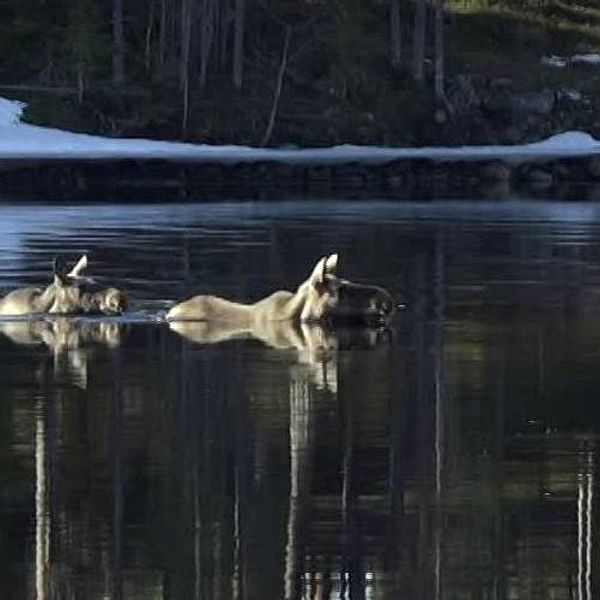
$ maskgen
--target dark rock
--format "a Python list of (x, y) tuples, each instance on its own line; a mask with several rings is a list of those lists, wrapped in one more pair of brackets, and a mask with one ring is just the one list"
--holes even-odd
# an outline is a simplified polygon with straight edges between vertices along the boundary
[(600, 184), (594, 184), (586, 188), (584, 196), (585, 196), (585, 200), (589, 201), (596, 202), (600, 201)]
[(528, 172), (527, 177), (528, 181), (537, 188), (543, 188), (550, 187), (554, 180), (553, 174), (550, 172), (541, 168), (534, 167)]
[[(589, 164), (589, 160), (585, 157), (575, 157), (571, 158), (564, 158), (554, 162), (561, 167), (556, 167), (553, 171), (563, 179), (573, 181), (583, 181), (589, 179), (591, 175)], [(560, 172), (559, 174), (558, 168), (560, 168)]]
[(523, 138), (523, 135), (521, 131), (518, 127), (514, 126), (510, 126), (504, 130), (502, 138), (502, 142), (512, 144), (520, 143)]
[(546, 115), (552, 112), (555, 104), (555, 93), (549, 90), (544, 90), (540, 92), (525, 92), (517, 94), (512, 94), (509, 101), (512, 112), (517, 114), (531, 114)]
[(500, 161), (495, 161), (487, 164), (484, 164), (480, 170), (480, 175), (483, 180), (494, 181), (508, 181), (511, 179), (512, 169), (508, 164)]
[(600, 156), (594, 156), (589, 159), (588, 170), (591, 177), (595, 179), (600, 179)]
[(569, 170), (568, 166), (563, 163), (559, 160), (557, 160), (547, 165), (549, 169), (553, 174), (555, 179), (562, 180), (569, 178)]
[(480, 195), (484, 198), (497, 200), (504, 199), (510, 196), (512, 189), (510, 181), (506, 180), (498, 180), (494, 181), (486, 181), (479, 187)]
[(308, 166), (306, 170), (306, 177), (309, 182), (314, 183), (330, 183), (332, 177), (331, 168), (326, 165), (316, 165), (312, 166)]
[(405, 183), (405, 179), (399, 175), (389, 174), (387, 178), (387, 187), (390, 189), (396, 190), (403, 187)]

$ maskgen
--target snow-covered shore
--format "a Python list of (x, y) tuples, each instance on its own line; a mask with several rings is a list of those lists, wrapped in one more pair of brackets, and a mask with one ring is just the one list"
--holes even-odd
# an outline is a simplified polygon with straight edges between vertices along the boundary
[(600, 143), (587, 133), (576, 131), (565, 132), (536, 143), (516, 145), (404, 148), (344, 145), (327, 148), (287, 149), (271, 149), (229, 145), (213, 145), (169, 142), (141, 139), (124, 139), (101, 137), (26, 124), (21, 119), (24, 103), (0, 97), (0, 159), (158, 159), (174, 161), (192, 161), (228, 164), (242, 162), (274, 161), (288, 163), (329, 165), (356, 162), (374, 164), (406, 159), (421, 159), (458, 161), (500, 159), (506, 162), (584, 156), (600, 154)]

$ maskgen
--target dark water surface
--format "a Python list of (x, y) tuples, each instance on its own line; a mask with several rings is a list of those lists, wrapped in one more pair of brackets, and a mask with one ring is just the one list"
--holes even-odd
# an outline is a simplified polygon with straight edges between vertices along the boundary
[[(54, 252), (90, 252), (92, 274), (131, 292), (134, 313), (123, 321), (0, 322), (0, 589), (2, 598), (73, 599), (397, 599), (590, 599), (598, 587), (598, 435), (600, 431), (600, 205), (532, 202), (387, 204), (363, 203), (36, 206), (0, 205), (0, 289), (46, 281)], [(386, 286), (405, 307), (388, 331), (279, 328), (264, 340), (217, 341), (221, 332), (192, 326), (175, 331), (151, 318), (177, 299), (204, 291), (248, 301), (301, 282), (321, 255), (338, 250), (341, 276)]]

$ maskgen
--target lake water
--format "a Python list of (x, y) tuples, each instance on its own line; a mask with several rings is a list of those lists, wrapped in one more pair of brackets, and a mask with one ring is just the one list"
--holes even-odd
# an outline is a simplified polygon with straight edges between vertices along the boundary
[[(600, 431), (600, 205), (587, 203), (485, 202), (388, 203), (375, 201), (162, 205), (0, 205), (0, 289), (47, 281), (53, 254), (90, 252), (92, 275), (130, 292), (131, 316), (122, 319), (0, 323), (0, 586), (2, 598), (71, 599), (452, 599), (591, 599), (598, 587), (598, 435)], [(175, 331), (157, 318), (172, 302), (194, 293), (212, 293), (252, 301), (279, 288), (292, 289), (305, 278), (318, 258), (335, 250), (340, 254), (340, 274), (352, 280), (383, 285), (404, 305), (389, 330), (280, 330), (268, 343), (249, 339), (217, 342), (221, 332), (190, 326)]]

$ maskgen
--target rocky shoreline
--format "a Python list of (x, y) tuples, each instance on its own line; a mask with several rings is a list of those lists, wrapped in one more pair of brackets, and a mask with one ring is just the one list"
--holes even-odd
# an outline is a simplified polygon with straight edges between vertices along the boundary
[[(23, 198), (33, 200), (147, 200), (287, 199), (313, 197), (387, 197), (401, 200), (451, 197), (456, 198), (503, 198), (519, 193), (529, 195), (568, 199), (600, 199), (600, 154), (570, 157), (511, 159), (474, 159), (402, 158), (374, 164), (359, 162), (345, 162), (333, 164), (295, 163), (262, 160), (231, 163), (156, 159), (4, 159), (0, 161), (0, 192), (4, 198)], [(581, 198), (579, 190), (587, 190)]]

